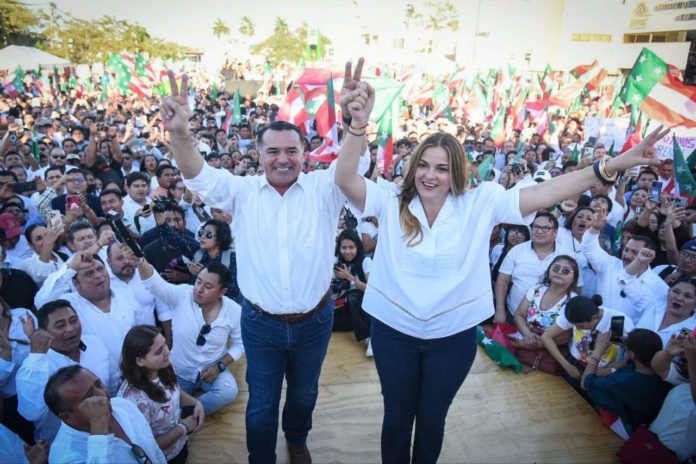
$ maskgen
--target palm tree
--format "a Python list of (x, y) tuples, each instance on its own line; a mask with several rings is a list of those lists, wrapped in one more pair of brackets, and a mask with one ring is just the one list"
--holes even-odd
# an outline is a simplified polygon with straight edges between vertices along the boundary
[(243, 16), (240, 21), (240, 26), (239, 31), (247, 40), (251, 38), (255, 33), (255, 27), (250, 17), (246, 16)]
[(213, 29), (213, 33), (215, 37), (219, 39), (223, 36), (230, 35), (230, 29), (225, 22), (221, 18), (217, 18), (214, 24)]

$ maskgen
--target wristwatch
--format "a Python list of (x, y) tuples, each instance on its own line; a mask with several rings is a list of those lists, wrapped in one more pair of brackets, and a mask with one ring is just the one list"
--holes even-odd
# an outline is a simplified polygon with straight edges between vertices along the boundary
[(223, 372), (227, 369), (227, 365), (221, 360), (217, 362), (217, 366), (219, 369), (221, 374)]

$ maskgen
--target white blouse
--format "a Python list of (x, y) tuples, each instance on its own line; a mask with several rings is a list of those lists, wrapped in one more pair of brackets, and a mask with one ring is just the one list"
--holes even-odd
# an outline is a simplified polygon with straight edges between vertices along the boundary
[(499, 223), (528, 224), (533, 220), (533, 214), (523, 218), (519, 205), (519, 189), (505, 191), (499, 184), (484, 182), (478, 187), (458, 196), (449, 195), (432, 227), (429, 227), (423, 207), (418, 197), (414, 198), (409, 205), (410, 212), (419, 220), (423, 233), (423, 240), (412, 248), (406, 245), (399, 219), (399, 199), (394, 191), (366, 181), (367, 193), (363, 216), (378, 216), (380, 226), (380, 235), (368, 284), (363, 301), (364, 309), (382, 322), (408, 335), (424, 339), (440, 338), (460, 332), (476, 325), (494, 313), (492, 286), (488, 264), (488, 244), (493, 227)]

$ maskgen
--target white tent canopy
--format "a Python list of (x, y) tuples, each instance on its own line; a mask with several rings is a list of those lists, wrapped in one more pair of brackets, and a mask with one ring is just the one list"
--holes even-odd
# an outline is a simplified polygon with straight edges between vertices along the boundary
[(20, 66), (26, 70), (36, 69), (40, 67), (51, 67), (55, 66), (62, 67), (71, 65), (69, 60), (58, 57), (33, 47), (24, 46), (10, 45), (0, 51), (0, 70), (14, 70)]

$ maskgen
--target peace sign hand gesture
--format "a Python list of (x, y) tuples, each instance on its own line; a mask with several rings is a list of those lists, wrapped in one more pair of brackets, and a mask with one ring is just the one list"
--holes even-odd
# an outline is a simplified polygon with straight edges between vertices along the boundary
[(188, 125), (191, 113), (188, 103), (188, 76), (184, 74), (181, 81), (181, 88), (178, 87), (173, 71), (169, 70), (168, 74), (171, 90), (171, 96), (163, 97), (160, 108), (160, 114), (165, 130), (182, 134), (188, 133)]
[(344, 81), (344, 85), (341, 91), (341, 105), (346, 107), (352, 120), (352, 126), (363, 126), (368, 124), (370, 115), (374, 105), (375, 99), (375, 91), (366, 81), (360, 81), (364, 60), (360, 58), (354, 72), (352, 72), (352, 66), (351, 62), (346, 62)]

